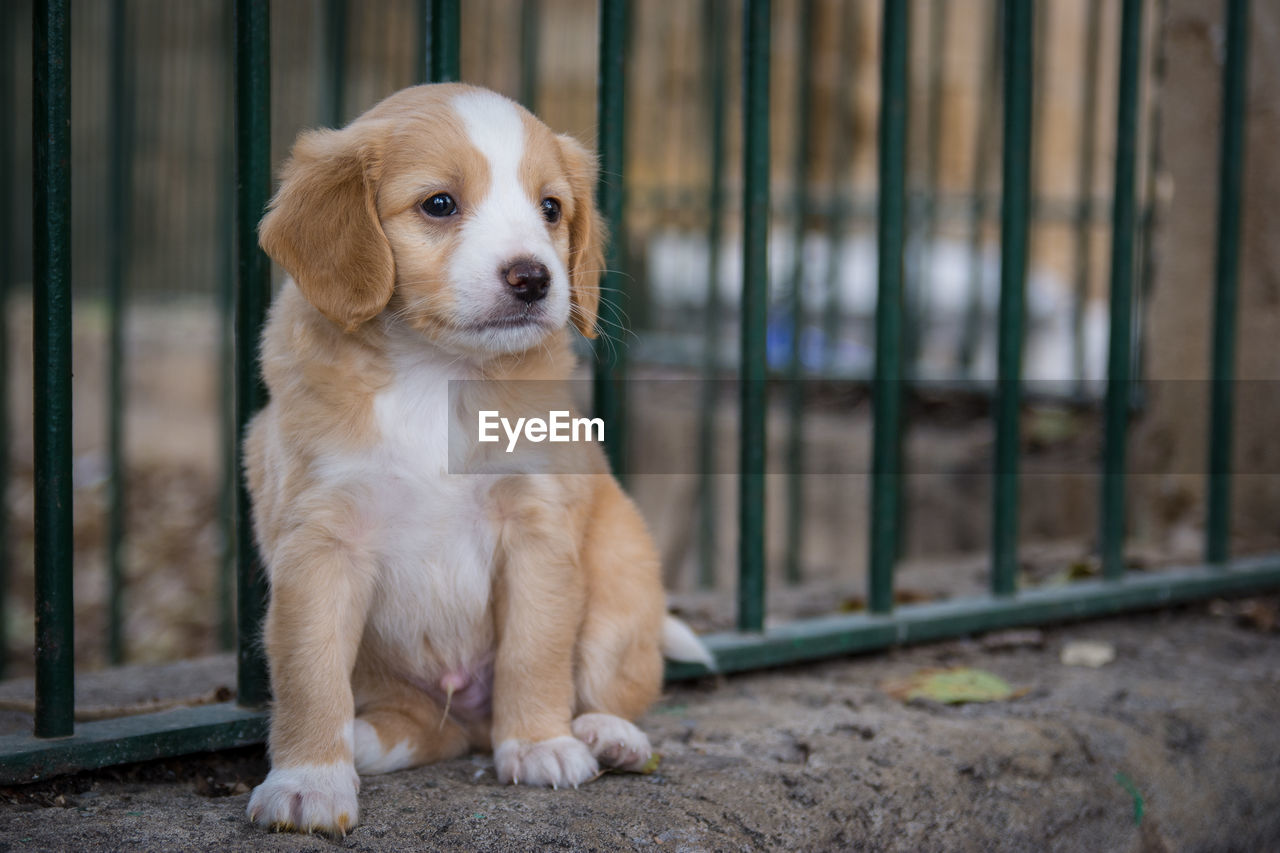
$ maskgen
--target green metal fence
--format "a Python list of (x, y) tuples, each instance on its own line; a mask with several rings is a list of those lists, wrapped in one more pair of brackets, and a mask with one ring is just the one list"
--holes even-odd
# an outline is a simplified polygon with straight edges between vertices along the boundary
[[(989, 594), (977, 598), (898, 607), (894, 597), (902, 524), (902, 422), (912, 322), (905, 256), (912, 202), (907, 187), (909, 4), (885, 0), (882, 11), (877, 226), (878, 257), (871, 510), (869, 524), (868, 611), (765, 628), (765, 437), (770, 375), (766, 351), (769, 295), (771, 3), (747, 0), (742, 4), (742, 265), (739, 441), (737, 630), (705, 638), (724, 673), (1014, 626), (1089, 617), (1201, 598), (1280, 588), (1280, 554), (1231, 559), (1228, 548), (1232, 381), (1246, 86), (1247, 0), (1228, 0), (1212, 380), (1214, 397), (1209, 472), (1207, 549), (1204, 564), (1141, 576), (1126, 573), (1121, 551), (1124, 536), (1125, 444), (1135, 373), (1132, 337), (1136, 244), (1142, 228), (1136, 178), (1142, 1), (1122, 0), (1112, 224), (1110, 325), (1100, 526), (1102, 578), (1054, 588), (1017, 588), (1019, 457), (1028, 230), (1031, 219), (1035, 4), (1030, 0), (1004, 1), (1000, 30), (1003, 148), (998, 376), (994, 385), (994, 483)], [(269, 683), (257, 636), (267, 590), (249, 531), (244, 485), (237, 490), (238, 702), (74, 725), (72, 612), (70, 182), (69, 0), (35, 0), (33, 28), (34, 182), (34, 325), (36, 476), (36, 708), (33, 734), (0, 738), (0, 782), (26, 781), (83, 768), (259, 742), (265, 735)], [(255, 352), (270, 293), (270, 264), (256, 242), (256, 226), (271, 188), (269, 0), (236, 0), (234, 5), (237, 268), (235, 299), (235, 433), (265, 400)], [(615, 235), (622, 235), (628, 8), (626, 0), (600, 0), (598, 115), (601, 164), (599, 200)], [(595, 362), (596, 407), (615, 423), (626, 423), (626, 364), (620, 295), (628, 286), (619, 239), (609, 259), (602, 341)], [(460, 79), (460, 2), (427, 0), (420, 4), (419, 66), (427, 80)], [(712, 39), (710, 46), (711, 280), (716, 281), (725, 141), (724, 42)], [(717, 288), (708, 288), (706, 369), (718, 374)], [(119, 424), (112, 426), (113, 508), (123, 511)], [(709, 0), (701, 11), (711, 33), (723, 37), (726, 4)], [(791, 380), (798, 384), (799, 295), (792, 295)], [(123, 298), (125, 261), (115, 258), (111, 291), (116, 305)], [(130, 91), (122, 27), (116, 92)], [(971, 202), (977, 229), (986, 213), (982, 179)], [(1087, 191), (1069, 216), (1087, 222), (1094, 207)], [(701, 666), (670, 665), (669, 679), (700, 677)], [(699, 440), (705, 454), (711, 442), (710, 408), (704, 407)], [(113, 364), (120, 368), (122, 331), (117, 318), (112, 325)], [(617, 471), (626, 474), (625, 438), (609, 452)], [(340, 118), (342, 66), (337, 60), (332, 113)], [(332, 33), (340, 34), (343, 4), (330, 4)], [(705, 514), (720, 510), (705, 487), (698, 498)], [(703, 561), (723, 544), (704, 531)], [(805, 140), (799, 141), (795, 168), (803, 188)], [(116, 148), (129, 147), (126, 120), (111, 140)], [(121, 212), (114, 226), (128, 232), (128, 215)], [(1099, 3), (1091, 3), (1091, 29), (1097, 26)], [(795, 420), (793, 442), (803, 441), (802, 424)], [(794, 552), (802, 540), (794, 527), (789, 537)], [(532, 102), (538, 89), (528, 84), (522, 97)], [(833, 214), (828, 227), (838, 233), (842, 217)], [(812, 17), (799, 30), (812, 39)]]

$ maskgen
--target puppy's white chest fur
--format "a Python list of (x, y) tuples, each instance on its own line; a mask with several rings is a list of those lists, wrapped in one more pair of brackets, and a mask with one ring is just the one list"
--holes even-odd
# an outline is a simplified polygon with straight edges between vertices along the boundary
[(437, 352), (396, 357), (393, 381), (375, 397), (374, 414), (380, 437), (376, 449), (358, 463), (367, 467), (362, 478), (373, 496), (376, 535), (371, 538), (380, 577), (368, 623), (386, 649), (398, 657), (407, 678), (434, 683), (446, 672), (474, 673), (486, 667), (491, 655), (493, 636), (489, 605), (496, 538), (488, 503), (492, 477), (448, 473), (450, 407), (447, 381), (457, 373)]

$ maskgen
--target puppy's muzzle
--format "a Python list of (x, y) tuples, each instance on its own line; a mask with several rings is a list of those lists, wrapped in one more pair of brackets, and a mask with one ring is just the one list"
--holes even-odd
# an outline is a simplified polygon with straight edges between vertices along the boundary
[(525, 260), (513, 263), (503, 271), (503, 276), (515, 297), (528, 305), (545, 298), (549, 289), (551, 280), (551, 274), (545, 265), (538, 262)]

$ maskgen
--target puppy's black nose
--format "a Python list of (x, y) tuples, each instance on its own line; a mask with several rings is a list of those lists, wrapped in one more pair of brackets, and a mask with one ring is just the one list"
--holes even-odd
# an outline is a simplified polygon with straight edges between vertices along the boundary
[(549, 289), (551, 275), (545, 265), (532, 261), (520, 261), (508, 266), (504, 273), (505, 280), (510, 285), (515, 296), (526, 303), (532, 303), (545, 297)]

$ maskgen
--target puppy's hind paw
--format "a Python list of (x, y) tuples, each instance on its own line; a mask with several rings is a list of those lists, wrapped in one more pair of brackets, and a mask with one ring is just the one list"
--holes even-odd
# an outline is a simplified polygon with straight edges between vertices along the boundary
[(263, 782), (253, 791), (246, 811), (251, 822), (273, 831), (320, 832), (339, 837), (345, 836), (357, 823), (359, 779), (351, 763), (338, 762), (326, 765), (304, 765), (272, 770)]
[(598, 765), (591, 753), (581, 741), (573, 737), (563, 736), (537, 742), (530, 742), (511, 739), (498, 744), (494, 752), (496, 771), (500, 782), (559, 788), (577, 786), (597, 775)]
[(578, 716), (572, 723), (572, 731), (575, 737), (586, 744), (600, 764), (626, 771), (640, 771), (650, 759), (652, 750), (647, 736), (632, 723), (620, 717), (605, 713), (589, 713)]

